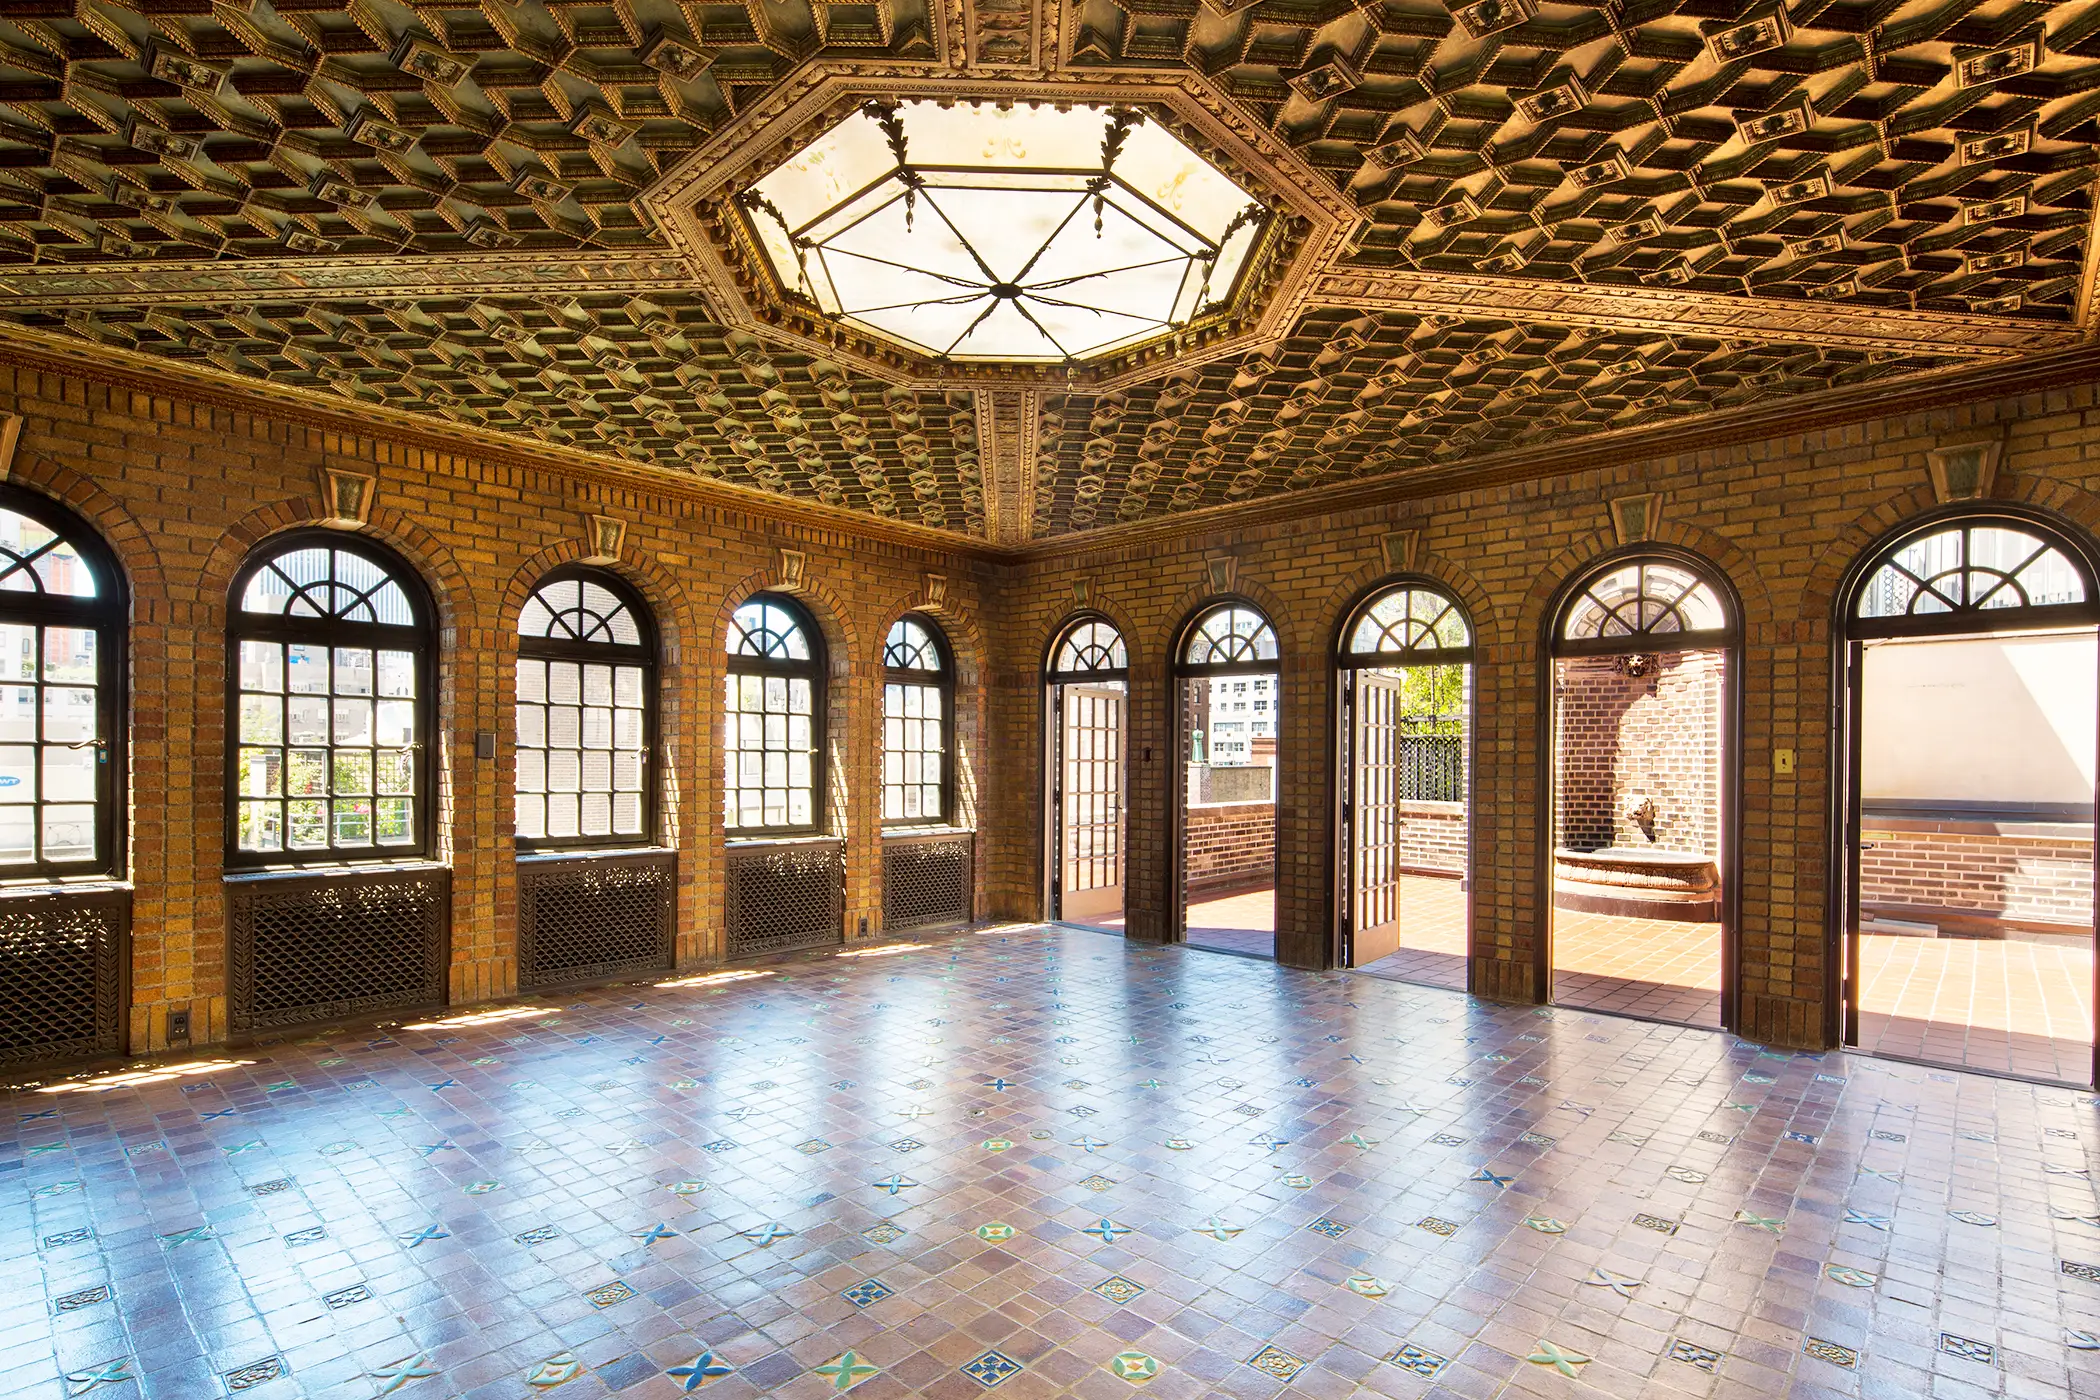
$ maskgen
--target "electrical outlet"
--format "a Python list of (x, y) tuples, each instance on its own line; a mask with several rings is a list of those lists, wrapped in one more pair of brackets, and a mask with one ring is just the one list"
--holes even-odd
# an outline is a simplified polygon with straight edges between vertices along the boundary
[(186, 1009), (169, 1011), (167, 1018), (167, 1038), (170, 1043), (186, 1043), (190, 1038), (190, 1012)]

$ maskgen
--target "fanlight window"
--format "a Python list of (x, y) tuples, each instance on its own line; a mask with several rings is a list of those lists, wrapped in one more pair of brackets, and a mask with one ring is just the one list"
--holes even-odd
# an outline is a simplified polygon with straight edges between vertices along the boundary
[(1868, 619), (2085, 604), (2091, 601), (2084, 573), (2059, 547), (2024, 529), (1997, 523), (1955, 526), (1913, 539), (1896, 548), (1868, 579), (1857, 600), (1856, 617)]
[(1053, 674), (1068, 675), (1127, 671), (1129, 663), (1126, 644), (1118, 630), (1106, 621), (1090, 620), (1079, 623), (1067, 632), (1056, 649), (1051, 668)]
[(123, 650), (121, 601), (114, 576), (100, 579), (88, 559), (104, 557), (96, 543), (72, 540), (34, 516), (0, 507), (0, 875), (81, 874), (113, 869), (115, 854), (117, 684)]
[(1277, 641), (1271, 625), (1259, 612), (1241, 605), (1229, 604), (1214, 609), (1204, 615), (1193, 630), (1184, 651), (1184, 663), (1191, 666), (1247, 665), (1275, 661), (1279, 654)]
[(638, 605), (596, 578), (570, 575), (545, 582), (521, 608), (519, 656), (516, 665), (515, 830), (521, 848), (576, 847), (645, 839), (651, 802), (650, 732), (654, 699), (653, 658)]
[(416, 620), (409, 598), (385, 567), (362, 554), (339, 548), (315, 547), (293, 549), (269, 560), (251, 576), (242, 597), (243, 613), (372, 623), (393, 626), (413, 626)]
[(1606, 641), (1681, 633), (1713, 633), (1728, 626), (1726, 609), (1712, 585), (1685, 566), (1648, 559), (1611, 569), (1591, 581), (1565, 611), (1559, 638), (1565, 642)]
[(643, 637), (633, 608), (601, 582), (586, 578), (569, 578), (549, 582), (534, 593), (521, 610), (519, 632), (522, 638), (629, 646), (642, 645)]
[(940, 652), (928, 628), (913, 619), (906, 618), (894, 623), (885, 640), (884, 666), (893, 669), (939, 672), (944, 669)]
[(738, 607), (728, 628), (727, 651), (724, 808), (726, 829), (741, 833), (815, 831), (821, 823), (822, 731), (819, 700), (821, 671), (810, 623), (800, 608), (780, 598), (760, 596)]
[(934, 822), (946, 819), (952, 690), (944, 650), (928, 624), (906, 617), (893, 625), (885, 639), (884, 730), (882, 789), (882, 819), (887, 822)]
[(1359, 656), (1380, 656), (1461, 651), (1472, 647), (1471, 630), (1454, 600), (1432, 589), (1404, 586), (1382, 593), (1363, 609), (1347, 641), (1347, 651)]
[(728, 649), (731, 656), (760, 657), (777, 660), (811, 660), (811, 651), (803, 624), (794, 611), (779, 602), (755, 600), (740, 606), (733, 616), (729, 631)]
[(396, 565), (378, 552), (326, 544), (295, 544), (248, 566), (235, 619), (238, 694), (232, 788), (234, 796), (233, 853), (245, 865), (311, 858), (418, 854), (426, 848), (427, 626)]

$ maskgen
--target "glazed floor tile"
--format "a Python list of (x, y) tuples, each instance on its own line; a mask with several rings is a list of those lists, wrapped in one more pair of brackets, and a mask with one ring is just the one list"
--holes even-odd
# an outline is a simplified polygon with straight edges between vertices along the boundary
[(131, 1080), (14, 1087), (0, 1192), (5, 1353), (0, 1396), (455, 1398), (907, 1396), (1425, 1397), (2088, 1396), (2100, 1394), (2100, 1206), (2091, 1177), (2100, 1136), (2089, 1095), (1906, 1065), (1772, 1051), (1721, 1034), (1573, 1011), (1490, 1005), (1448, 991), (1170, 948), (1074, 929), (1012, 928), (632, 984), (166, 1062)]

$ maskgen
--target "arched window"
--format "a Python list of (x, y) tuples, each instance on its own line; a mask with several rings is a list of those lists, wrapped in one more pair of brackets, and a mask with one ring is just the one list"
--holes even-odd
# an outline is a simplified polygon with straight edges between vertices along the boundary
[(517, 843), (521, 849), (573, 848), (627, 844), (648, 839), (655, 806), (653, 748), (656, 694), (654, 641), (645, 605), (623, 581), (593, 569), (564, 569), (548, 576), (520, 610), (516, 693), (515, 803)]
[(806, 833), (820, 830), (823, 820), (823, 661), (818, 630), (802, 606), (784, 595), (760, 594), (737, 607), (728, 630), (724, 801), (726, 829), (748, 835)]
[(1085, 677), (1123, 678), (1129, 670), (1128, 651), (1123, 637), (1113, 624), (1102, 618), (1085, 618), (1069, 625), (1053, 650), (1048, 679), (1054, 681)]
[(1730, 612), (1713, 585), (1685, 564), (1663, 559), (1640, 559), (1611, 564), (1587, 580), (1563, 609), (1561, 626), (1555, 638), (1555, 651), (1561, 654), (1703, 647), (1725, 641), (1731, 630)]
[(881, 819), (886, 822), (931, 823), (948, 820), (952, 777), (949, 759), (952, 719), (953, 671), (945, 638), (930, 621), (908, 615), (892, 625), (884, 644), (884, 727)]
[(252, 866), (315, 860), (422, 856), (430, 850), (431, 625), (429, 603), (406, 563), (373, 542), (328, 532), (308, 532), (273, 543), (244, 566), (234, 583), (232, 618), (236, 742), (229, 747), (229, 865)]
[(1417, 585), (1399, 585), (1377, 594), (1361, 607), (1344, 640), (1345, 663), (1376, 666), (1452, 662), (1471, 660), (1472, 634), (1464, 615), (1454, 599), (1434, 589)]
[(1191, 628), (1182, 655), (1182, 669), (1248, 665), (1256, 669), (1271, 669), (1278, 656), (1277, 640), (1268, 620), (1252, 607), (1239, 604), (1223, 604), (1203, 614)]
[(2046, 536), (2042, 527), (2013, 518), (1979, 517), (1909, 533), (1884, 548), (1856, 594), (1849, 630), (1860, 636), (2037, 627), (2093, 620), (2095, 584), (2082, 560)]
[(116, 873), (119, 861), (118, 820), (125, 606), (123, 585), (114, 558), (86, 524), (64, 509), (25, 492), (0, 488), (0, 878)]

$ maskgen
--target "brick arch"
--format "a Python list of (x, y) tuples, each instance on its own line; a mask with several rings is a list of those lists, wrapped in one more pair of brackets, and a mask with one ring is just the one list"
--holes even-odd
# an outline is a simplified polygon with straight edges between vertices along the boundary
[(980, 685), (987, 668), (987, 656), (982, 627), (974, 609), (964, 606), (951, 595), (937, 607), (932, 605), (923, 587), (896, 594), (879, 604), (873, 614), (876, 624), (869, 634), (870, 654), (863, 660), (878, 673), (882, 668), (882, 653), (890, 627), (907, 614), (918, 613), (933, 619), (950, 645), (957, 687)]
[(735, 610), (755, 594), (772, 591), (786, 593), (805, 607), (821, 632), (826, 649), (827, 675), (834, 681), (854, 675), (859, 643), (850, 605), (834, 590), (806, 573), (801, 588), (791, 591), (782, 587), (775, 570), (769, 567), (752, 571), (730, 586), (717, 609), (711, 643), (702, 652), (717, 668), (726, 664), (726, 638)]
[(1037, 682), (1051, 659), (1050, 649), (1073, 621), (1083, 615), (1098, 614), (1115, 626), (1124, 640), (1127, 652), (1134, 668), (1137, 660), (1135, 638), (1140, 635), (1140, 631), (1126, 610), (1115, 604), (1093, 599), (1083, 606), (1074, 605), (1059, 612), (1038, 641), (1035, 648), (1033, 668), (1029, 675), (1029, 683)]
[[(595, 561), (590, 565), (633, 585), (649, 608), (664, 661), (673, 665), (684, 647), (697, 642), (691, 601), (679, 580), (647, 556), (631, 559), (624, 556), (609, 563)], [(566, 565), (584, 563), (590, 547), (581, 539), (562, 539), (529, 556), (512, 575), (502, 591), (495, 624), (501, 637), (514, 639), (523, 605), (546, 574)]]
[[(364, 536), (380, 541), (400, 553), (416, 571), (432, 599), (439, 634), (484, 622), (476, 613), (473, 601), (479, 596), (448, 548), (406, 511), (375, 507), (369, 522), (361, 528), (341, 530), (345, 538)], [(297, 497), (257, 508), (230, 524), (207, 558), (199, 579), (200, 603), (221, 616), (228, 607), (232, 579), (255, 551), (289, 530), (323, 524), (313, 500)]]
[(1490, 595), (1472, 574), (1456, 563), (1436, 555), (1419, 553), (1412, 569), (1397, 571), (1385, 567), (1382, 562), (1367, 564), (1342, 580), (1330, 593), (1326, 605), (1330, 651), (1338, 641), (1352, 606), (1384, 580), (1415, 576), (1439, 585), (1460, 602), (1474, 631), (1474, 646), (1483, 647), (1508, 640), (1501, 635), (1498, 615)]
[(92, 478), (41, 455), (18, 456), (5, 480), (64, 505), (86, 520), (112, 552), (125, 575), (135, 615), (141, 597), (167, 598), (166, 573), (151, 535), (137, 522), (126, 507)]
[[(1666, 520), (1640, 544), (1675, 546), (1700, 558), (1722, 582), (1732, 585), (1741, 604), (1740, 629), (1745, 637), (1759, 621), (1777, 621), (1770, 589), (1754, 562), (1728, 539), (1697, 526)], [(1516, 613), (1514, 632), (1503, 640), (1521, 643), (1544, 634), (1547, 612), (1573, 576), (1606, 555), (1622, 549), (1610, 531), (1598, 529), (1576, 539), (1542, 566)]]
[(1266, 616), (1277, 635), (1279, 648), (1278, 670), (1313, 653), (1313, 643), (1298, 634), (1306, 619), (1297, 616), (1283, 601), (1258, 582), (1244, 578), (1244, 565), (1232, 588), (1222, 594), (1210, 587), (1207, 575), (1169, 603), (1163, 614), (1165, 630), (1157, 653), (1171, 669), (1176, 658), (1174, 648), (1188, 624), (1210, 603), (1238, 599), (1254, 603)]
[[(1827, 625), (1833, 619), (1840, 589), (1853, 567), (1881, 544), (1888, 535), (1942, 505), (1928, 484), (1923, 484), (1891, 496), (1867, 510), (1841, 530), (1803, 582), (1796, 618), (1812, 626)], [(2067, 526), (2090, 537), (2100, 537), (2100, 496), (2064, 482), (2038, 476), (1999, 476), (1993, 496), (1970, 503), (1982, 510), (1995, 503), (2021, 504), (2058, 517)]]

